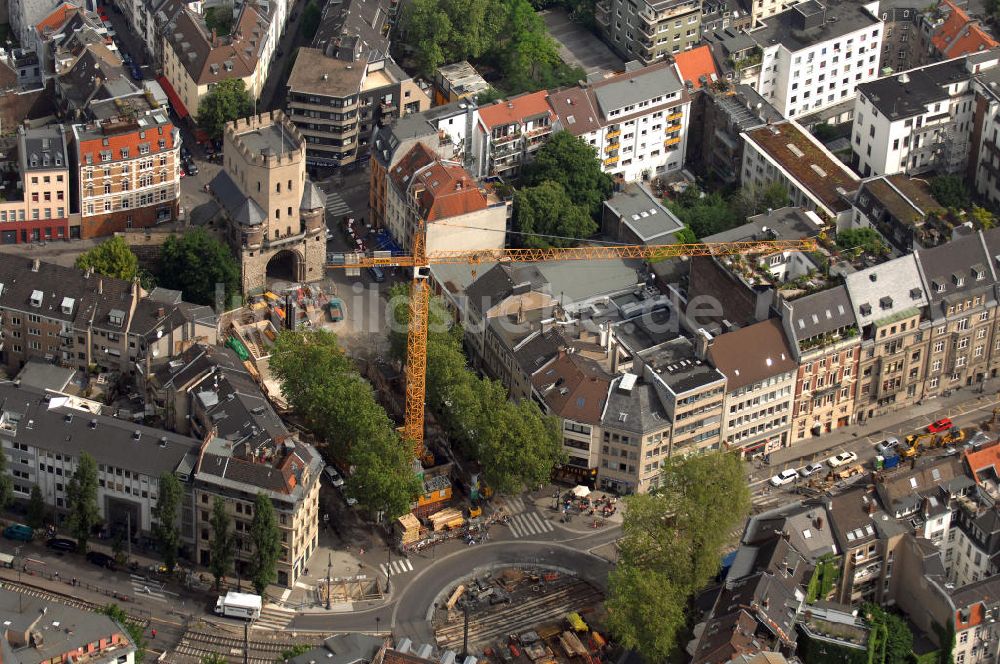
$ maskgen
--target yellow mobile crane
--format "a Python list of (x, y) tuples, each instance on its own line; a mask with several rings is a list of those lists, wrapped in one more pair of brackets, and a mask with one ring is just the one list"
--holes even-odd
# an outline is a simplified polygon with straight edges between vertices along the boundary
[(327, 264), (327, 268), (405, 267), (412, 269), (409, 303), (409, 320), (405, 370), (406, 382), (404, 415), (405, 421), (401, 429), (402, 436), (412, 447), (415, 458), (420, 459), (424, 451), (424, 430), (426, 375), (426, 351), (429, 316), (430, 287), (428, 283), (430, 266), (434, 264), (452, 264), (461, 263), (473, 265), (496, 262), (593, 261), (623, 258), (654, 260), (675, 257), (771, 254), (786, 251), (811, 251), (817, 248), (813, 239), (655, 245), (584, 246), (564, 248), (505, 248), (499, 249), (426, 251), (426, 224), (420, 218), (414, 231), (411, 255), (387, 256), (362, 256), (354, 260), (347, 255), (343, 264)]

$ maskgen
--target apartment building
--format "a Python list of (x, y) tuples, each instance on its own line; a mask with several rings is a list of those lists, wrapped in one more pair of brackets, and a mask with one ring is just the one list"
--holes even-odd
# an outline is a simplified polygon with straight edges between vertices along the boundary
[(500, 249), (504, 247), (508, 220), (510, 216), (510, 201), (504, 201), (490, 189), (479, 186), (468, 171), (458, 162), (441, 160), (422, 143), (418, 143), (394, 167), (389, 178), (390, 185), (387, 189), (384, 226), (400, 246), (413, 247), (413, 235), (418, 227), (425, 228), (426, 248), (428, 252), (447, 250)]
[(480, 108), (473, 141), (477, 154), (476, 160), (481, 171), (475, 174), (480, 177), (495, 176), (512, 178), (518, 176), (522, 166), (533, 158), (534, 154), (548, 139), (552, 132), (556, 116), (548, 104), (547, 92), (543, 91), (524, 94)]
[[(160, 476), (164, 472), (174, 473), (184, 483), (197, 454), (198, 441), (183, 436), (103, 415), (101, 403), (5, 382), (0, 388), (3, 404), (0, 419), (0, 441), (8, 458), (8, 472), (13, 478), (13, 497), (27, 501), (33, 485), (38, 486), (46, 503), (61, 524), (67, 516), (69, 482), (76, 469), (82, 451), (90, 454), (97, 463), (98, 476), (97, 503), (101, 517), (111, 532), (124, 534), (128, 527), (133, 534), (152, 533)], [(179, 522), (182, 547), (190, 545), (194, 536), (189, 493), (182, 504)]]
[[(858, 85), (877, 78), (883, 36), (882, 23), (865, 5), (846, 3), (832, 5), (829, 9), (817, 0), (806, 0), (766, 19), (762, 25), (748, 32), (761, 50), (761, 69), (755, 87), (780, 113), (789, 118), (810, 114), (846, 101), (853, 97)], [(849, 113), (839, 120), (850, 120)]]
[(941, 0), (937, 6), (923, 14), (920, 27), (923, 34), (922, 45), (926, 48), (925, 57), (935, 60), (950, 59), (995, 48), (1000, 45), (977, 21), (971, 20), (967, 12), (951, 0)]
[(880, 3), (877, 11), (881, 12), (881, 19), (884, 24), (884, 33), (881, 57), (879, 61), (879, 70), (882, 75), (903, 71), (925, 63), (925, 57), (921, 50), (921, 22), (924, 10), (910, 0), (900, 0), (896, 2)]
[(439, 67), (434, 77), (434, 105), (443, 105), (458, 102), (474, 103), (479, 94), (488, 92), (491, 88), (489, 84), (475, 69), (468, 61), (461, 61)]
[(944, 212), (943, 206), (933, 197), (928, 182), (922, 178), (914, 178), (901, 174), (887, 176), (874, 176), (863, 181), (853, 201), (854, 209), (853, 227), (873, 227), (893, 248), (902, 253), (908, 253), (919, 247), (930, 247), (951, 239), (931, 220)]
[(851, 217), (850, 195), (858, 188), (859, 180), (851, 170), (832, 154), (814, 137), (793, 120), (764, 126), (739, 134), (745, 142), (741, 181), (746, 186), (754, 186), (762, 189), (773, 183), (779, 183), (785, 187), (793, 205), (816, 212), (825, 220), (833, 220), (839, 224), (849, 221)]
[(707, 87), (704, 92), (704, 125), (701, 142), (689, 141), (689, 154), (701, 152), (691, 160), (701, 163), (703, 168), (726, 183), (735, 183), (741, 177), (745, 143), (740, 135), (771, 123), (780, 122), (785, 119), (749, 85), (737, 84), (730, 90), (722, 92)]
[(797, 364), (789, 439), (792, 444), (809, 436), (818, 436), (854, 422), (856, 384), (858, 376), (861, 341), (856, 320), (846, 288), (842, 285), (782, 303), (782, 324)]
[(930, 349), (926, 371), (927, 381), (923, 390), (924, 398), (929, 398), (960, 386), (967, 386), (983, 382), (998, 366), (1000, 359), (990, 350), (995, 344), (996, 307), (995, 300), (996, 277), (989, 249), (997, 249), (996, 232), (990, 232), (994, 247), (988, 247), (984, 236), (978, 233), (962, 236), (932, 249), (920, 250), (913, 254), (929, 301), (926, 318)]
[(856, 412), (859, 421), (910, 406), (922, 397), (931, 337), (921, 325), (928, 302), (928, 296), (922, 284), (915, 258), (912, 254), (845, 276), (846, 287), (858, 322), (861, 344)]
[(959, 509), (955, 510), (954, 523), (948, 533), (950, 554), (948, 580), (956, 586), (963, 586), (995, 575), (1000, 567), (1000, 508), (996, 505), (984, 508), (972, 500), (959, 501)]
[(695, 47), (700, 40), (702, 7), (701, 3), (693, 0), (644, 0), (638, 4), (621, 0), (603, 0), (595, 6), (595, 18), (608, 44), (626, 60), (636, 60), (645, 65), (649, 65), (672, 53), (676, 53)]
[[(789, 436), (797, 365), (778, 319), (770, 319), (720, 335), (710, 341), (707, 358), (727, 379), (723, 423), (721, 437), (729, 450), (739, 450), (743, 456), (765, 455), (790, 443)], [(756, 349), (753, 353), (746, 353), (747, 348)]]
[[(993, 67), (977, 74), (973, 80), (973, 87), (975, 94), (972, 127), (969, 150), (967, 177), (974, 183), (976, 192), (994, 205), (1000, 204), (1000, 136), (1000, 68)], [(975, 59), (980, 60), (987, 57), (984, 53)]]
[(280, 110), (228, 123), (225, 128), (223, 146), (224, 166), (209, 186), (228, 217), (227, 239), (240, 258), (242, 291), (246, 293), (263, 291), (268, 274), (297, 283), (322, 279), (326, 248), (324, 214), (326, 202), (324, 195), (306, 175), (306, 143), (303, 136)]
[(188, 6), (177, 12), (162, 29), (160, 33), (163, 43), (162, 76), (158, 79), (171, 100), (176, 114), (182, 119), (198, 112), (200, 102), (218, 82), (235, 79), (242, 80), (251, 98), (256, 100), (260, 96), (269, 68), (268, 54), (276, 47), (270, 40), (270, 19), (256, 3), (243, 3), (235, 19), (229, 36), (219, 36), (208, 29), (203, 17)]
[(20, 125), (17, 129), (16, 153), (9, 156), (0, 185), (0, 244), (16, 244), (69, 238), (70, 190), (69, 158), (64, 127), (60, 125), (52, 125), (34, 130)]
[(388, 174), (400, 159), (409, 153), (419, 142), (442, 158), (463, 162), (472, 173), (480, 172), (478, 167), (473, 161), (474, 151), (472, 145), (473, 129), (477, 121), (478, 111), (475, 104), (460, 101), (442, 106), (438, 106), (419, 113), (409, 114), (377, 128), (373, 139), (370, 165), (369, 210), (373, 227), (380, 228), (385, 224), (385, 215)]
[(156, 109), (142, 115), (116, 117), (73, 127), (73, 163), (78, 172), (75, 178), (75, 194), (79, 196), (80, 225), (79, 236), (84, 239), (99, 237), (134, 228), (146, 228), (178, 218), (180, 192), (180, 133), (163, 109)]
[(550, 92), (547, 101), (558, 117), (562, 128), (590, 144), (603, 164), (604, 171), (627, 181), (634, 181), (678, 170), (683, 167), (686, 154), (691, 112), (691, 99), (675, 64), (663, 62), (638, 69), (633, 69), (597, 82)]
[(981, 63), (963, 57), (917, 68), (868, 82), (860, 86), (855, 104), (854, 123), (852, 134), (853, 165), (865, 177), (872, 175), (915, 174), (931, 171), (961, 174), (967, 166), (975, 103), (971, 81), (974, 72), (993, 67), (996, 61)]

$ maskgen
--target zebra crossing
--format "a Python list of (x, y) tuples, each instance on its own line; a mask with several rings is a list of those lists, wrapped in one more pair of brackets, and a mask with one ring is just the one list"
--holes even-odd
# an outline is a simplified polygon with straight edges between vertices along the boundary
[(328, 219), (339, 220), (340, 217), (351, 214), (351, 209), (340, 194), (334, 191), (327, 192), (326, 201), (326, 211)]
[(384, 563), (379, 565), (382, 575), (395, 577), (414, 570), (414, 567), (409, 559), (398, 559), (390, 562), (388, 566)]
[(145, 597), (156, 601), (165, 602), (170, 602), (171, 598), (162, 589), (162, 585), (158, 583), (141, 576), (130, 574), (130, 581), (133, 591), (133, 595)]
[(255, 629), (264, 629), (276, 631), (284, 630), (295, 616), (296, 612), (291, 609), (286, 609), (276, 605), (268, 604), (262, 608), (260, 617), (253, 622), (251, 627)]
[(511, 533), (515, 538), (519, 538), (553, 531), (554, 527), (551, 522), (545, 519), (537, 512), (526, 512), (511, 516), (509, 522)]
[(497, 509), (502, 509), (509, 515), (514, 515), (525, 511), (525, 503), (523, 497), (511, 496), (503, 496), (495, 499), (494, 504)]

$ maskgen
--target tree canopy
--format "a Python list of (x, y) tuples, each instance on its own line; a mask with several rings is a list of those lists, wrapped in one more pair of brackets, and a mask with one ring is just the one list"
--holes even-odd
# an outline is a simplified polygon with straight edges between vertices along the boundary
[(250, 579), (258, 595), (263, 595), (268, 585), (274, 583), (277, 578), (277, 563), (282, 552), (281, 535), (277, 523), (277, 518), (270, 498), (265, 493), (261, 492), (256, 495), (253, 514), (250, 526), (250, 539), (253, 545), (253, 555), (250, 561)]
[(737, 197), (736, 202), (742, 216), (746, 217), (764, 213), (770, 210), (781, 208), (787, 206), (790, 200), (787, 188), (781, 182), (773, 182), (764, 186), (757, 186), (753, 184), (745, 185), (740, 191)]
[(727, 201), (719, 192), (703, 195), (694, 187), (690, 187), (674, 200), (668, 202), (668, 207), (693, 233), (699, 239), (730, 229), (744, 223), (745, 218), (740, 213), (736, 206)]
[(583, 207), (573, 204), (562, 185), (556, 182), (545, 181), (538, 185), (522, 189), (516, 192), (514, 198), (514, 218), (517, 229), (521, 234), (520, 243), (528, 247), (564, 247), (574, 245), (576, 239), (589, 237), (597, 231), (597, 225)]
[(37, 484), (33, 484), (31, 489), (29, 501), (27, 508), (27, 525), (37, 529), (44, 525), (47, 517), (47, 508), (41, 490)]
[(557, 44), (548, 34), (543, 21), (528, 0), (414, 0), (406, 6), (401, 26), (407, 42), (414, 49), (419, 70), (427, 77), (433, 77), (438, 67), (448, 62), (469, 60), (488, 65), (503, 75), (505, 81), (499, 87), (509, 94), (570, 84), (584, 76), (581, 69), (567, 66), (559, 57)]
[(240, 268), (228, 247), (202, 228), (197, 228), (179, 236), (169, 236), (162, 246), (158, 283), (164, 287), (182, 291), (185, 301), (211, 306), (216, 303), (216, 284), (222, 283), (227, 303), (240, 292)]
[(314, 0), (310, 0), (302, 12), (300, 27), (302, 34), (306, 39), (311, 41), (319, 28), (322, 17), (322, 10), (319, 4)]
[(750, 494), (745, 482), (743, 462), (733, 453), (716, 452), (703, 455), (670, 458), (662, 469), (658, 487), (646, 494), (626, 497), (618, 564), (611, 576), (608, 602), (609, 626), (626, 647), (634, 648), (648, 661), (667, 661), (672, 653), (683, 644), (678, 641), (688, 599), (718, 572), (721, 562), (721, 551), (734, 528), (750, 510)]
[(216, 588), (218, 590), (222, 578), (232, 570), (234, 559), (234, 537), (231, 527), (232, 520), (227, 511), (225, 503), (220, 496), (214, 496), (210, 521), (212, 536), (210, 542), (210, 554), (209, 568), (213, 575)]
[(887, 254), (889, 250), (879, 233), (870, 227), (844, 229), (837, 233), (836, 242), (837, 246), (844, 250), (855, 250), (859, 252), (877, 256)]
[(873, 603), (865, 603), (862, 607), (862, 614), (871, 627), (884, 626), (886, 638), (885, 643), (885, 657), (879, 664), (908, 664), (913, 661), (913, 635), (906, 621), (898, 615), (890, 612)]
[(89, 539), (94, 528), (100, 521), (100, 516), (97, 499), (98, 480), (97, 475), (97, 466), (94, 458), (86, 452), (82, 452), (78, 460), (76, 469), (67, 486), (68, 506), (68, 524), (70, 532), (77, 541), (79, 553), (86, 553)]
[(351, 361), (345, 356), (333, 334), (320, 329), (303, 332), (281, 331), (272, 349), (269, 367), (281, 383), (283, 395), (312, 430), (325, 441), (330, 457), (354, 469), (345, 479), (347, 492), (372, 514), (383, 512), (387, 518), (393, 519), (407, 512), (422, 487), (412, 468), (412, 457), (409, 445), (401, 440), (388, 416), (376, 400), (371, 386), (360, 376)]
[(221, 5), (207, 8), (204, 13), (205, 22), (209, 31), (215, 30), (218, 37), (230, 35), (234, 21), (233, 12), (233, 6), (227, 2)]
[[(443, 304), (433, 297), (427, 348), (427, 402), (450, 437), (470, 457), (479, 461), (485, 483), (499, 493), (516, 493), (526, 486), (535, 486), (549, 479), (553, 467), (564, 460), (561, 445), (561, 433), (557, 419), (544, 415), (534, 401), (512, 402), (501, 383), (480, 377), (468, 367), (462, 348), (462, 328), (452, 324)], [(390, 348), (394, 356), (402, 362), (405, 351), (405, 338), (408, 315), (406, 285), (400, 284), (393, 288), (391, 295), (394, 323), (390, 337)]]
[(613, 181), (610, 175), (602, 171), (600, 162), (594, 148), (584, 141), (566, 131), (558, 131), (537, 152), (533, 161), (526, 166), (522, 175), (522, 184), (526, 186), (539, 185), (546, 182), (554, 182), (560, 184), (573, 204), (580, 206), (592, 217), (599, 219), (603, 202), (613, 194)]
[(139, 276), (138, 258), (121, 236), (115, 236), (95, 246), (79, 256), (74, 264), (77, 268), (86, 270), (92, 268), (95, 273), (109, 277), (130, 281)]
[(971, 197), (967, 185), (961, 177), (953, 175), (941, 175), (931, 179), (930, 184), (931, 192), (937, 202), (946, 208), (955, 209), (965, 209), (971, 206)]
[(156, 521), (154, 529), (154, 535), (168, 573), (173, 572), (177, 559), (180, 536), (178, 524), (178, 514), (183, 496), (183, 489), (178, 479), (172, 472), (164, 471), (159, 477), (157, 502), (153, 510), (153, 516)]
[(242, 79), (236, 78), (221, 81), (200, 101), (197, 113), (197, 124), (213, 138), (218, 138), (222, 136), (225, 124), (231, 121), (252, 115), (254, 106), (253, 101)]

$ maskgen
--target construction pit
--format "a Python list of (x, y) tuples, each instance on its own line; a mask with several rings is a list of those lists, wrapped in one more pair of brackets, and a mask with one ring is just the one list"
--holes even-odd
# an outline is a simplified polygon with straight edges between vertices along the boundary
[(434, 611), (432, 622), (438, 647), (461, 653), (464, 649), (466, 622), (468, 626), (468, 653), (483, 662), (514, 664), (542, 664), (592, 662), (600, 661), (607, 646), (603, 633), (604, 615), (602, 592), (588, 582), (559, 571), (508, 567), (492, 571), (479, 573), (452, 586)]

